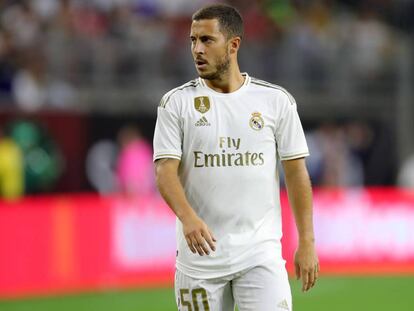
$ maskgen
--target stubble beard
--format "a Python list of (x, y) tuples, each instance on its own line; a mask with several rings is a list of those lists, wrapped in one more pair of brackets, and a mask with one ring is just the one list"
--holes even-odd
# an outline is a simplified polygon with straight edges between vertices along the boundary
[(230, 58), (228, 53), (226, 53), (222, 59), (218, 61), (214, 72), (210, 73), (202, 74), (204, 73), (199, 73), (199, 75), (202, 79), (209, 80), (215, 80), (219, 79), (227, 72), (228, 72), (230, 65)]

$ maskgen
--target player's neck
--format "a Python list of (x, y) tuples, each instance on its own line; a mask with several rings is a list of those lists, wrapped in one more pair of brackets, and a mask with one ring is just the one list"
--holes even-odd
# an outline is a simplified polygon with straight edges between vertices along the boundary
[(232, 71), (230, 67), (228, 72), (217, 79), (211, 80), (204, 80), (208, 87), (209, 87), (215, 91), (221, 93), (231, 93), (241, 88), (245, 81), (245, 77), (241, 73), (237, 65)]

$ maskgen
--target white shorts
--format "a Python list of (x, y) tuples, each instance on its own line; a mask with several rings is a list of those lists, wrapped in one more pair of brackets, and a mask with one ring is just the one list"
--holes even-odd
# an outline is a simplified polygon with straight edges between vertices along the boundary
[(235, 305), (237, 304), (239, 311), (292, 311), (292, 301), (290, 287), (286, 270), (283, 261), (269, 260), (262, 264), (225, 277), (212, 279), (195, 279), (188, 276), (177, 270), (175, 278), (175, 291), (177, 306), (179, 311), (234, 311)]

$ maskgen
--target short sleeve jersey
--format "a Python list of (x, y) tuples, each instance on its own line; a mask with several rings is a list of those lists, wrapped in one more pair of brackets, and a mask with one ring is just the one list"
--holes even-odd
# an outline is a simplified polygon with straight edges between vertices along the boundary
[(216, 251), (207, 256), (201, 256), (191, 252), (184, 237), (181, 222), (177, 219), (177, 242), (178, 252), (176, 262), (177, 269), (193, 278), (214, 278), (232, 274), (255, 265), (270, 258), (281, 258), (280, 240), (282, 235), (279, 193), (279, 177), (277, 161), (301, 158), (309, 154), (294, 98), (284, 89), (276, 85), (250, 77), (244, 72), (245, 82), (237, 91), (230, 93), (219, 93), (208, 87), (203, 79), (198, 78), (168, 92), (162, 99), (158, 109), (158, 114), (154, 137), (154, 161), (164, 158), (180, 159), (179, 177), (189, 202), (197, 214), (210, 228), (217, 240)]

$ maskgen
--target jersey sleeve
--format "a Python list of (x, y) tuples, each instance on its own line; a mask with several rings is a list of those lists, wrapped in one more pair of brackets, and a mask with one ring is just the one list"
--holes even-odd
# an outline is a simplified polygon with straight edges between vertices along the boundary
[(299, 116), (297, 112), (297, 106), (295, 100), (290, 96), (284, 95), (281, 104), (281, 110), (279, 114), (278, 122), (275, 133), (278, 153), (281, 160), (290, 160), (309, 156), (309, 152), (304, 133)]
[(165, 96), (161, 101), (161, 102), (158, 108), (156, 125), (154, 134), (153, 145), (154, 150), (153, 161), (164, 158), (172, 158), (181, 160), (182, 150), (182, 139), (183, 135), (178, 110), (176, 104), (170, 100), (167, 105), (165, 102)]

